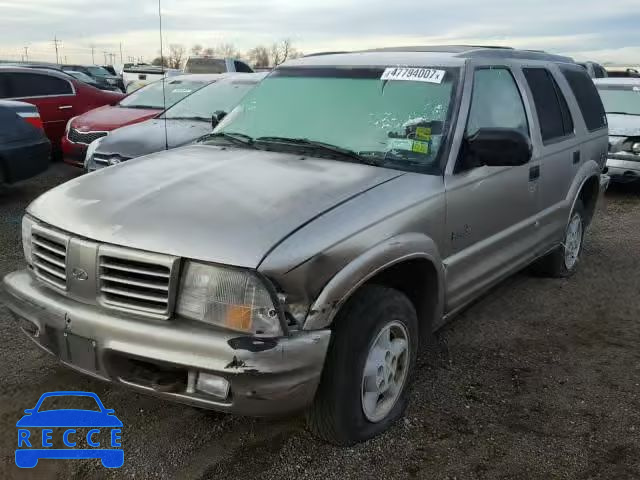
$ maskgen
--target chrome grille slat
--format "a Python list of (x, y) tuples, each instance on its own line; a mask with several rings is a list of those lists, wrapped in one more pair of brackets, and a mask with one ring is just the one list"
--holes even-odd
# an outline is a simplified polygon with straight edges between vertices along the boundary
[(49, 263), (54, 265), (60, 268), (66, 268), (64, 261), (61, 261), (50, 255), (45, 254), (41, 252), (33, 252), (34, 255)]
[(169, 278), (170, 274), (169, 272), (165, 273), (146, 271), (143, 269), (138, 269), (133, 267), (129, 267), (122, 265), (106, 262), (101, 262), (100, 267), (105, 268), (126, 272), (156, 277), (161, 278)]
[(40, 264), (36, 267), (40, 270), (43, 270), (49, 274), (54, 276), (60, 279), (66, 283), (66, 275), (62, 274), (58, 271), (43, 264)]
[(37, 246), (63, 257), (65, 257), (66, 253), (64, 249), (58, 249), (41, 241), (42, 240), (36, 240), (35, 238), (31, 241)]
[(56, 232), (47, 230), (38, 226), (33, 228), (32, 235), (32, 259), (34, 271), (37, 277), (44, 282), (57, 288), (63, 290), (67, 290), (66, 258), (68, 238)]
[(156, 290), (164, 291), (168, 291), (168, 285), (164, 285), (156, 284), (149, 282), (145, 282), (124, 278), (119, 277), (111, 275), (104, 275), (104, 273), (101, 277), (103, 281), (107, 281), (111, 283), (116, 283), (125, 285), (129, 285)]
[(151, 302), (167, 304), (168, 300), (167, 296), (158, 295), (144, 294), (138, 293), (130, 290), (114, 288), (106, 286), (102, 287), (101, 291), (106, 293), (110, 293), (124, 297), (129, 297), (141, 300), (147, 300)]

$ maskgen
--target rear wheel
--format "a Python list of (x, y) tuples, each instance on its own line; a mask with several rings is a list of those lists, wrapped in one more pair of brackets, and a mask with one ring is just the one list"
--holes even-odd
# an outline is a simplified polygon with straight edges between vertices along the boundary
[(582, 250), (586, 224), (587, 226), (584, 207), (581, 200), (577, 200), (576, 204), (572, 213), (565, 231), (564, 240), (562, 244), (544, 257), (537, 261), (533, 266), (534, 272), (540, 275), (560, 278), (564, 277), (568, 277), (574, 274), (577, 268)]
[(415, 363), (418, 345), (418, 328), (416, 312), (410, 300), (397, 290), (375, 285), (368, 285), (361, 288), (345, 305), (335, 321), (335, 326), (319, 389), (312, 407), (307, 415), (307, 423), (310, 430), (324, 441), (339, 445), (348, 445), (367, 440), (385, 431), (403, 414), (408, 402), (408, 386)]

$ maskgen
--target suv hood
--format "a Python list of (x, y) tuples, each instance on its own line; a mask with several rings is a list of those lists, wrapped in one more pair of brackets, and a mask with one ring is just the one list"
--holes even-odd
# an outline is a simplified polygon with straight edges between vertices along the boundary
[(640, 136), (640, 115), (607, 114), (607, 118), (609, 126), (609, 136), (622, 136), (626, 137), (633, 136)]
[(212, 131), (211, 123), (206, 121), (192, 120), (167, 120), (165, 129), (165, 121), (161, 119), (154, 119), (119, 129), (102, 140), (95, 153), (109, 156), (116, 155), (125, 158), (134, 158), (160, 151), (165, 149), (165, 132), (167, 144), (170, 149), (185, 145), (193, 142), (204, 135)]
[(97, 241), (154, 252), (243, 267), (256, 268), (272, 248), (294, 231), (335, 207), (381, 184), (402, 176), (403, 172), (357, 164), (289, 154), (201, 145), (196, 145), (143, 157), (72, 180), (42, 195), (29, 206), (28, 212), (38, 219), (60, 229)]
[(71, 126), (81, 131), (109, 131), (134, 123), (143, 121), (156, 116), (163, 111), (159, 109), (140, 109), (112, 106), (103, 106), (90, 111), (74, 119)]

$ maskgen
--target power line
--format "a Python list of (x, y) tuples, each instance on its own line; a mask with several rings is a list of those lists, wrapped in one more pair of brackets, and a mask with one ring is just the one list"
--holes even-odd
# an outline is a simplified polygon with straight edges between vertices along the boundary
[(56, 38), (58, 37), (56, 36), (55, 36), (53, 42), (55, 47), (56, 59), (56, 64), (59, 64), (58, 49), (58, 44), (62, 42)]

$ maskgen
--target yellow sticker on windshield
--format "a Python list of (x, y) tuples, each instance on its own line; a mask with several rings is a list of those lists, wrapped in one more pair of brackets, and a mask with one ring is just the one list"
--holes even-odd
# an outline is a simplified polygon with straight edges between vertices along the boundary
[(415, 135), (418, 140), (430, 141), (431, 137), (432, 131), (430, 127), (418, 127), (417, 126)]
[(425, 142), (418, 141), (414, 141), (412, 147), (412, 151), (416, 153), (427, 154), (429, 153), (429, 143)]

